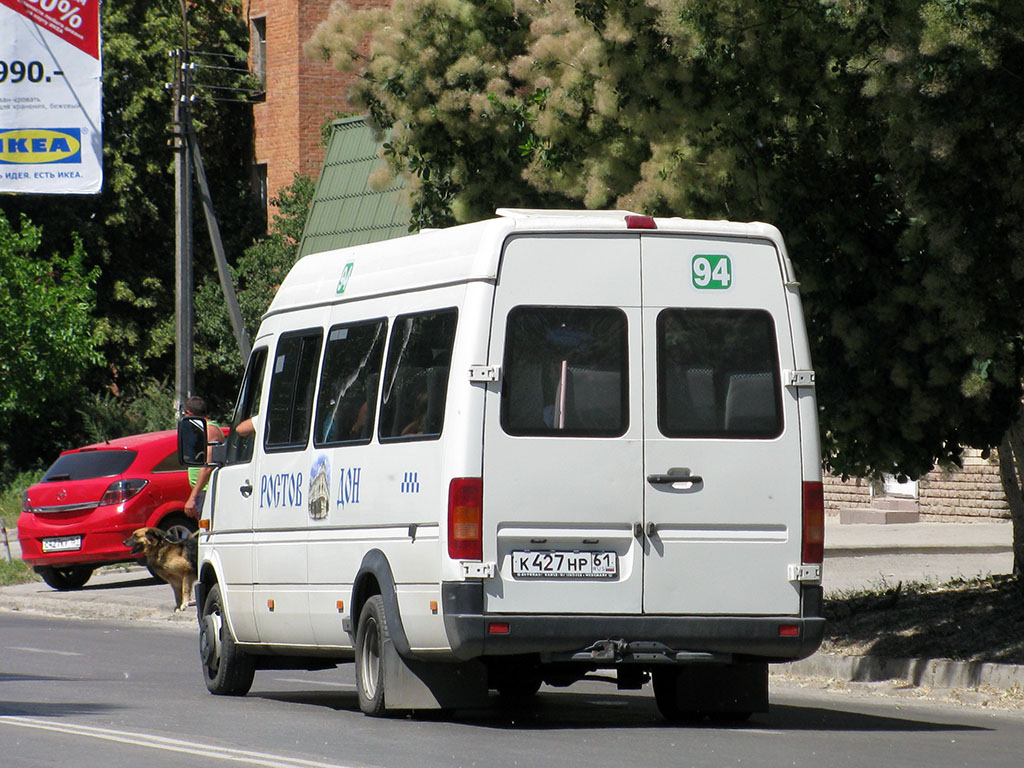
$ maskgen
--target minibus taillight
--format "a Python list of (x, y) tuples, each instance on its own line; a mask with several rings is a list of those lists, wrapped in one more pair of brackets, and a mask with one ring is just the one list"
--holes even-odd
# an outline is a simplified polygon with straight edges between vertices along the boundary
[(819, 482), (803, 482), (802, 537), (802, 563), (807, 564), (822, 563), (824, 550), (824, 507), (823, 484)]
[(461, 560), (482, 560), (482, 478), (453, 478), (450, 483), (448, 505), (448, 552), (450, 558)]

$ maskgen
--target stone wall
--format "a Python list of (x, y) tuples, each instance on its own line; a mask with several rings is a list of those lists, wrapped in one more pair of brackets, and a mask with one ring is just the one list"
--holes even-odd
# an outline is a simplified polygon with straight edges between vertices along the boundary
[[(998, 458), (994, 450), (989, 458), (983, 458), (980, 451), (968, 450), (964, 456), (964, 468), (953, 471), (934, 470), (921, 478), (918, 484), (918, 510), (922, 520), (948, 520), (988, 518), (1009, 519), (1009, 509), (1003, 493), (999, 473)], [(823, 478), (826, 514), (838, 514), (841, 509), (868, 509), (874, 500), (881, 497), (879, 491), (872, 495), (871, 482), (856, 477), (845, 481), (833, 476), (827, 475)]]
[(870, 506), (872, 495), (869, 481), (861, 478), (851, 478), (845, 481), (837, 477), (825, 474), (823, 480), (826, 513), (837, 515), (840, 509), (855, 508), (866, 508)]
[(998, 459), (994, 450), (989, 459), (982, 458), (980, 451), (970, 451), (965, 453), (963, 468), (953, 472), (933, 471), (920, 480), (918, 486), (919, 508), (922, 519), (963, 518), (1009, 518), (1009, 508), (1004, 495), (999, 474)]

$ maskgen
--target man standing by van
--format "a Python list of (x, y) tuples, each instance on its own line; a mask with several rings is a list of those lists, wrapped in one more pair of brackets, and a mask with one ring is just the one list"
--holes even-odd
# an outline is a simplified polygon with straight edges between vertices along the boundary
[(189, 482), (192, 487), (191, 493), (184, 507), (185, 514), (196, 519), (200, 516), (207, 486), (213, 469), (209, 466), (211, 459), (211, 446), (222, 441), (223, 435), (220, 428), (208, 419), (208, 409), (204, 399), (197, 396), (191, 396), (184, 402), (183, 409), (185, 417), (198, 417), (207, 419), (206, 429), (207, 433), (207, 465), (202, 467), (188, 467)]

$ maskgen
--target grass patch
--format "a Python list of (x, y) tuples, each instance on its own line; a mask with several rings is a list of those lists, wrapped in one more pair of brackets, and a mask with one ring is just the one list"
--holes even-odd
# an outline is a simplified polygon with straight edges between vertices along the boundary
[(876, 591), (862, 590), (832, 594), (825, 599), (826, 634), (822, 649), (826, 652), (899, 658), (939, 658), (956, 660), (1024, 664), (1024, 585), (1011, 576), (991, 576), (986, 578), (958, 579), (944, 583), (903, 583)]
[(29, 582), (38, 580), (39, 578), (29, 566), (23, 561), (19, 559), (8, 561), (4, 555), (0, 559), (0, 586), (7, 586)]

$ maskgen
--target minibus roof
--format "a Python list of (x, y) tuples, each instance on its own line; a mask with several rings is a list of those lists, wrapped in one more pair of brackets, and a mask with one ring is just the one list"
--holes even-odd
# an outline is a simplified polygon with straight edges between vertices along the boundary
[(392, 293), (496, 278), (503, 244), (510, 235), (537, 233), (563, 234), (588, 233), (601, 234), (642, 230), (667, 234), (771, 241), (785, 258), (781, 234), (774, 226), (758, 222), (747, 223), (647, 217), (627, 211), (547, 210), (498, 208), (496, 218), (444, 229), (424, 230), (416, 234), (362, 245), (310, 254), (299, 260), (290, 271), (271, 303), (268, 315), (306, 307), (336, 303)]

